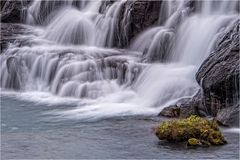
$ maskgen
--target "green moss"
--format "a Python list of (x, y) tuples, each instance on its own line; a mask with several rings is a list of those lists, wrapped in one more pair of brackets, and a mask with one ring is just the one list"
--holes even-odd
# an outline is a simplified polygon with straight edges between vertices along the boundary
[(161, 140), (176, 141), (187, 141), (190, 145), (189, 141), (192, 142), (197, 142), (196, 140), (198, 140), (198, 144), (202, 141), (204, 145), (212, 144), (213, 145), (221, 145), (226, 143), (226, 141), (224, 137), (220, 131), (218, 126), (216, 122), (212, 120), (213, 121), (209, 120), (193, 115), (188, 118), (184, 119), (176, 119), (169, 121), (165, 121), (161, 123), (160, 124), (156, 129), (155, 132), (156, 136)]
[(194, 138), (190, 138), (189, 140), (188, 138), (188, 144), (192, 146), (196, 146), (200, 144), (200, 141), (198, 139)]

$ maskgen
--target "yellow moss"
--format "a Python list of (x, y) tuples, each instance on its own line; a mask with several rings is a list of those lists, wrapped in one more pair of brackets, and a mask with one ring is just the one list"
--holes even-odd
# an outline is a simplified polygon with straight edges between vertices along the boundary
[(213, 145), (218, 145), (225, 144), (226, 142), (223, 135), (221, 133), (216, 122), (215, 121), (211, 121), (194, 115), (184, 119), (174, 119), (170, 121), (165, 121), (161, 123), (160, 124), (156, 129), (155, 132), (157, 136), (160, 140), (179, 141), (186, 141), (191, 139), (189, 138), (194, 138), (204, 142), (206, 144), (210, 143)]
[(194, 138), (190, 138), (189, 140), (188, 138), (188, 144), (192, 146), (196, 146), (200, 144), (200, 141), (198, 139)]

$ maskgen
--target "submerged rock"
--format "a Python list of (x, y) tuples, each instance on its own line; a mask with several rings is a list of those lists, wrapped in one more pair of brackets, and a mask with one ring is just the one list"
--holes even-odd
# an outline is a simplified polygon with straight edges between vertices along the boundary
[(155, 133), (157, 137), (161, 140), (165, 140), (172, 141), (176, 142), (187, 141), (187, 144), (191, 146), (207, 146), (211, 144), (212, 145), (222, 145), (226, 143), (227, 143), (225, 139), (217, 125), (216, 121), (212, 120), (208, 120), (194, 115), (186, 119), (176, 119), (168, 121), (164, 121), (160, 123), (158, 127), (155, 129)]

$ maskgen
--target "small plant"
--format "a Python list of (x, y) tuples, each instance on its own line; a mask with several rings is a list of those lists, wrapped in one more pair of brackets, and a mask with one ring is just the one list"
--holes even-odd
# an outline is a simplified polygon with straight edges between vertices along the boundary
[(183, 141), (187, 141), (189, 146), (201, 146), (218, 145), (222, 145), (226, 143), (227, 143), (219, 129), (219, 128), (217, 124), (214, 120), (208, 120), (194, 115), (191, 116), (185, 119), (176, 119), (168, 121), (164, 121), (160, 123), (160, 125), (155, 129), (155, 133), (157, 137), (161, 140), (165, 140), (178, 142)]

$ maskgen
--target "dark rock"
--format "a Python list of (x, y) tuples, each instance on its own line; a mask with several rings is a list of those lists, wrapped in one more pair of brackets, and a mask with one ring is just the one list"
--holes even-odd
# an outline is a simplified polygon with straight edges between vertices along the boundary
[[(113, 46), (118, 47), (127, 47), (136, 36), (151, 26), (164, 23), (166, 19), (166, 15), (163, 15), (166, 8), (165, 4), (164, 6), (165, 1), (159, 0), (153, 0), (149, 1), (145, 0), (127, 0), (123, 6), (120, 12), (119, 16), (117, 20), (117, 27), (115, 33), (115, 37)], [(103, 1), (99, 11), (100, 13), (104, 14), (109, 7), (117, 1), (118, 0), (106, 0), (108, 1)], [(189, 0), (185, 2), (185, 6), (191, 10), (191, 12), (193, 12), (196, 5), (195, 1)], [(180, 18), (175, 20), (177, 21), (181, 18), (179, 17)]]
[[(193, 115), (197, 114), (195, 109), (193, 105), (190, 104), (192, 103), (185, 103), (178, 106), (179, 105), (172, 105), (168, 107), (165, 107), (159, 114), (159, 116), (172, 117), (170, 118), (177, 117), (186, 118), (192, 115)], [(191, 102), (190, 99), (189, 101)]]
[(239, 104), (236, 104), (233, 106), (222, 109), (219, 110), (215, 119), (218, 120), (216, 121), (222, 125), (227, 126), (235, 126), (239, 127)]
[(103, 1), (100, 7), (99, 12), (99, 13), (104, 14), (104, 13), (107, 9), (108, 8), (117, 0), (105, 0), (107, 1)]
[[(134, 37), (145, 29), (157, 23), (158, 21), (160, 11), (161, 3), (163, 1), (147, 1), (138, 0), (134, 1), (127, 1), (127, 3), (125, 3), (124, 9), (121, 15), (118, 23), (119, 29), (119, 33), (123, 33), (125, 34), (121, 34), (118, 46), (122, 47), (124, 46), (128, 46), (130, 42), (133, 38)], [(124, 17), (125, 19), (127, 15), (128, 16), (127, 20), (124, 21)]]
[[(159, 114), (160, 116), (173, 117), (177, 117), (186, 118), (192, 115), (206, 116), (206, 111), (204, 106), (202, 103), (202, 98), (200, 90), (199, 90), (196, 95), (192, 98), (185, 98), (181, 99), (174, 105), (168, 106), (170, 107), (165, 107)], [(176, 114), (177, 113), (179, 114)]]
[[(124, 4), (121, 10), (116, 23), (117, 27), (116, 27), (114, 43), (113, 46), (118, 47), (127, 47), (130, 43), (131, 41), (134, 37), (145, 29), (157, 23), (158, 21), (160, 10), (161, 4), (162, 2), (158, 0), (150, 1), (137, 0), (133, 1), (129, 0), (124, 3)], [(103, 1), (103, 2), (100, 8), (100, 13), (104, 14), (109, 7), (117, 0), (110, 0), (106, 1)]]
[(31, 1), (32, 0), (1, 0), (1, 9), (0, 14), (1, 22), (8, 23), (20, 23), (24, 21), (26, 16), (27, 9)]
[(180, 108), (176, 105), (172, 105), (168, 107), (165, 107), (159, 114), (159, 116), (172, 117), (170, 118), (175, 117), (179, 117), (180, 113)]
[[(239, 98), (239, 76), (240, 68), (239, 57), (240, 59), (239, 52), (239, 40), (240, 42), (239, 34), (240, 36), (239, 29), (239, 18), (230, 27), (227, 33), (223, 34), (223, 35), (219, 42), (214, 51), (203, 63), (196, 74), (196, 78), (198, 82), (201, 86), (203, 90), (203, 96), (204, 94), (203, 102), (206, 109), (206, 113), (207, 113), (213, 116), (218, 116), (218, 121), (221, 121), (222, 124), (227, 124), (230, 118), (232, 122), (233, 121), (238, 121), (232, 117), (235, 113), (239, 115), (239, 102), (238, 104)], [(233, 108), (230, 106), (234, 106)], [(223, 113), (228, 112), (230, 113)]]

